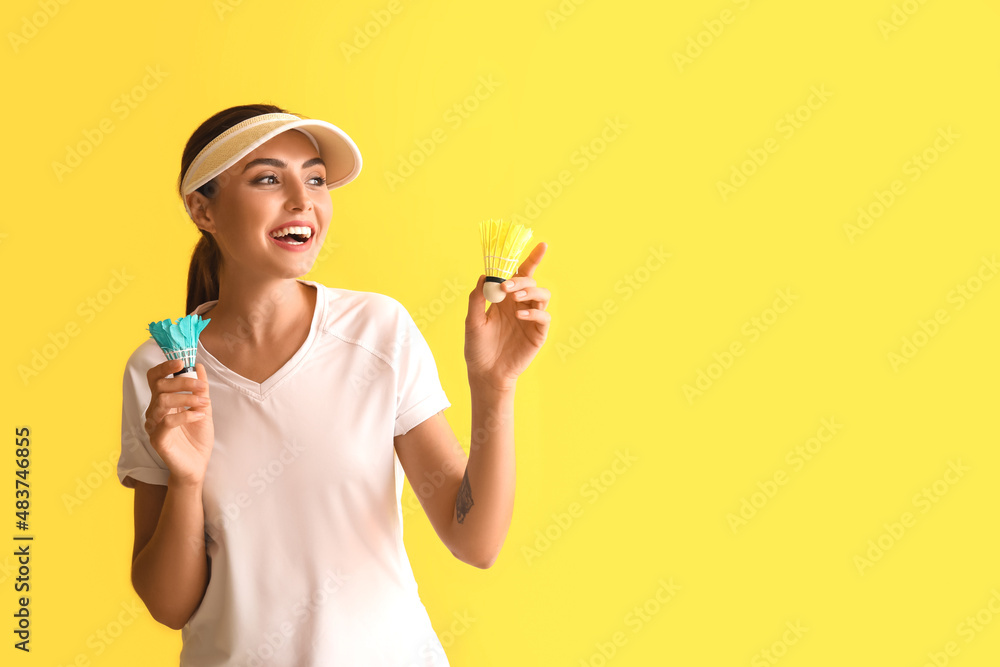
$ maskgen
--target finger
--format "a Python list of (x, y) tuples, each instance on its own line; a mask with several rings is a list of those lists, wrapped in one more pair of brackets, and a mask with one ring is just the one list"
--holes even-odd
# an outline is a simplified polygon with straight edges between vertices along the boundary
[(483, 291), (486, 275), (481, 273), (476, 284), (469, 295), (469, 308), (466, 320), (466, 326), (478, 327), (486, 320), (485, 310), (486, 300)]
[(543, 326), (543, 330), (547, 328), (551, 321), (551, 314), (546, 311), (538, 309), (523, 309), (516, 312), (517, 318), (524, 321), (531, 321)]
[(209, 400), (207, 396), (190, 393), (170, 393), (164, 393), (159, 395), (153, 407), (149, 412), (149, 416), (158, 422), (165, 415), (187, 407), (196, 408), (200, 408), (207, 405)]
[(207, 398), (190, 394), (178, 394), (168, 393), (160, 395), (157, 401), (147, 411), (144, 427), (148, 434), (152, 432), (164, 418), (169, 415), (192, 411), (204, 411), (211, 406), (204, 402)]
[(159, 393), (187, 392), (197, 393), (199, 392), (203, 394), (207, 393), (207, 380), (200, 377), (194, 377), (187, 373), (178, 377), (170, 378), (163, 378), (156, 380), (153, 386), (153, 391)]
[(152, 367), (147, 372), (147, 379), (151, 389), (153, 389), (153, 385), (157, 380), (165, 378), (166, 376), (176, 372), (183, 368), (183, 361), (178, 358), (173, 360), (168, 360), (162, 363)]
[(198, 379), (191, 378), (194, 382), (194, 387), (192, 390), (194, 394), (207, 397), (209, 394), (209, 384), (205, 367), (202, 363), (195, 363), (195, 369)]
[(530, 277), (540, 262), (546, 251), (547, 247), (547, 243), (538, 243), (533, 249), (529, 255), (520, 266), (515, 275)]
[(537, 302), (542, 310), (549, 303), (551, 296), (550, 291), (544, 288), (538, 287), (529, 287), (512, 294), (515, 301), (528, 303), (529, 302)]
[(175, 428), (184, 424), (191, 423), (205, 418), (207, 415), (203, 412), (191, 410), (166, 415), (163, 419), (157, 426), (153, 434), (154, 436), (161, 435), (166, 431)]
[(500, 284), (501, 288), (508, 293), (529, 287), (535, 286), (536, 282), (533, 278), (527, 277), (514, 276)]
[(163, 414), (159, 419), (147, 418), (144, 427), (150, 438), (151, 443), (162, 437), (166, 431), (179, 425), (199, 420), (208, 415), (204, 411), (192, 409)]

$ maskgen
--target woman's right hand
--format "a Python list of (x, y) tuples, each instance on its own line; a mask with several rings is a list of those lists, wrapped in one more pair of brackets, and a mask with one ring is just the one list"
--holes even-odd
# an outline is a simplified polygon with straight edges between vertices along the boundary
[[(171, 480), (183, 484), (202, 484), (214, 443), (214, 428), (207, 376), (203, 364), (195, 363), (196, 378), (187, 373), (171, 378), (166, 377), (183, 369), (183, 360), (169, 360), (150, 369), (146, 376), (152, 393), (144, 426), (153, 447), (170, 470)], [(191, 394), (179, 393), (190, 390)]]

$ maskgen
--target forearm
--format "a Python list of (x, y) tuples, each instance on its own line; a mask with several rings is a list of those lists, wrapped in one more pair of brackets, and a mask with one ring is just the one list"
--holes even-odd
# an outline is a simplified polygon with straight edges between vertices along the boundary
[(169, 484), (155, 532), (136, 558), (132, 567), (132, 583), (136, 591), (156, 620), (175, 629), (182, 628), (200, 604), (208, 582), (208, 569), (204, 538), (204, 515), (201, 484), (193, 487)]
[(491, 566), (499, 553), (510, 526), (513, 510), (515, 487), (514, 413), (514, 390), (502, 391), (473, 384), (471, 388), (471, 434), (469, 458), (462, 484), (457, 495), (452, 523), (452, 535), (459, 553), (463, 554), (463, 560), (482, 568)]

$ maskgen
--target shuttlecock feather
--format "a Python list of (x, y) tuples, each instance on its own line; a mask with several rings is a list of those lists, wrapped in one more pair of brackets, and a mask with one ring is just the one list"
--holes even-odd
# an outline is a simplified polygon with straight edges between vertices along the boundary
[(169, 360), (180, 359), (184, 360), (184, 366), (176, 375), (195, 370), (197, 348), (199, 336), (211, 319), (202, 319), (197, 313), (180, 318), (174, 323), (169, 319), (150, 323), (148, 329), (151, 335)]
[(532, 235), (532, 230), (521, 224), (514, 225), (512, 222), (496, 221), (491, 220), (480, 222), (482, 246), (486, 276), (483, 288), (484, 297), (491, 303), (499, 303), (505, 298), (505, 294), (499, 285), (511, 277), (517, 269), (519, 257)]

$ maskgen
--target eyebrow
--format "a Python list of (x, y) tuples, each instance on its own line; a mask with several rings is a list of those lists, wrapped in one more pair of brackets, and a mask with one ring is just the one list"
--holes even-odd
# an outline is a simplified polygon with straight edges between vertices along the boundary
[[(287, 163), (281, 160), (273, 158), (259, 158), (248, 162), (243, 171), (244, 172), (257, 165), (267, 165), (279, 168), (283, 168), (287, 167)], [(301, 168), (304, 169), (319, 164), (326, 166), (322, 158), (319, 157), (315, 157), (303, 163)]]

